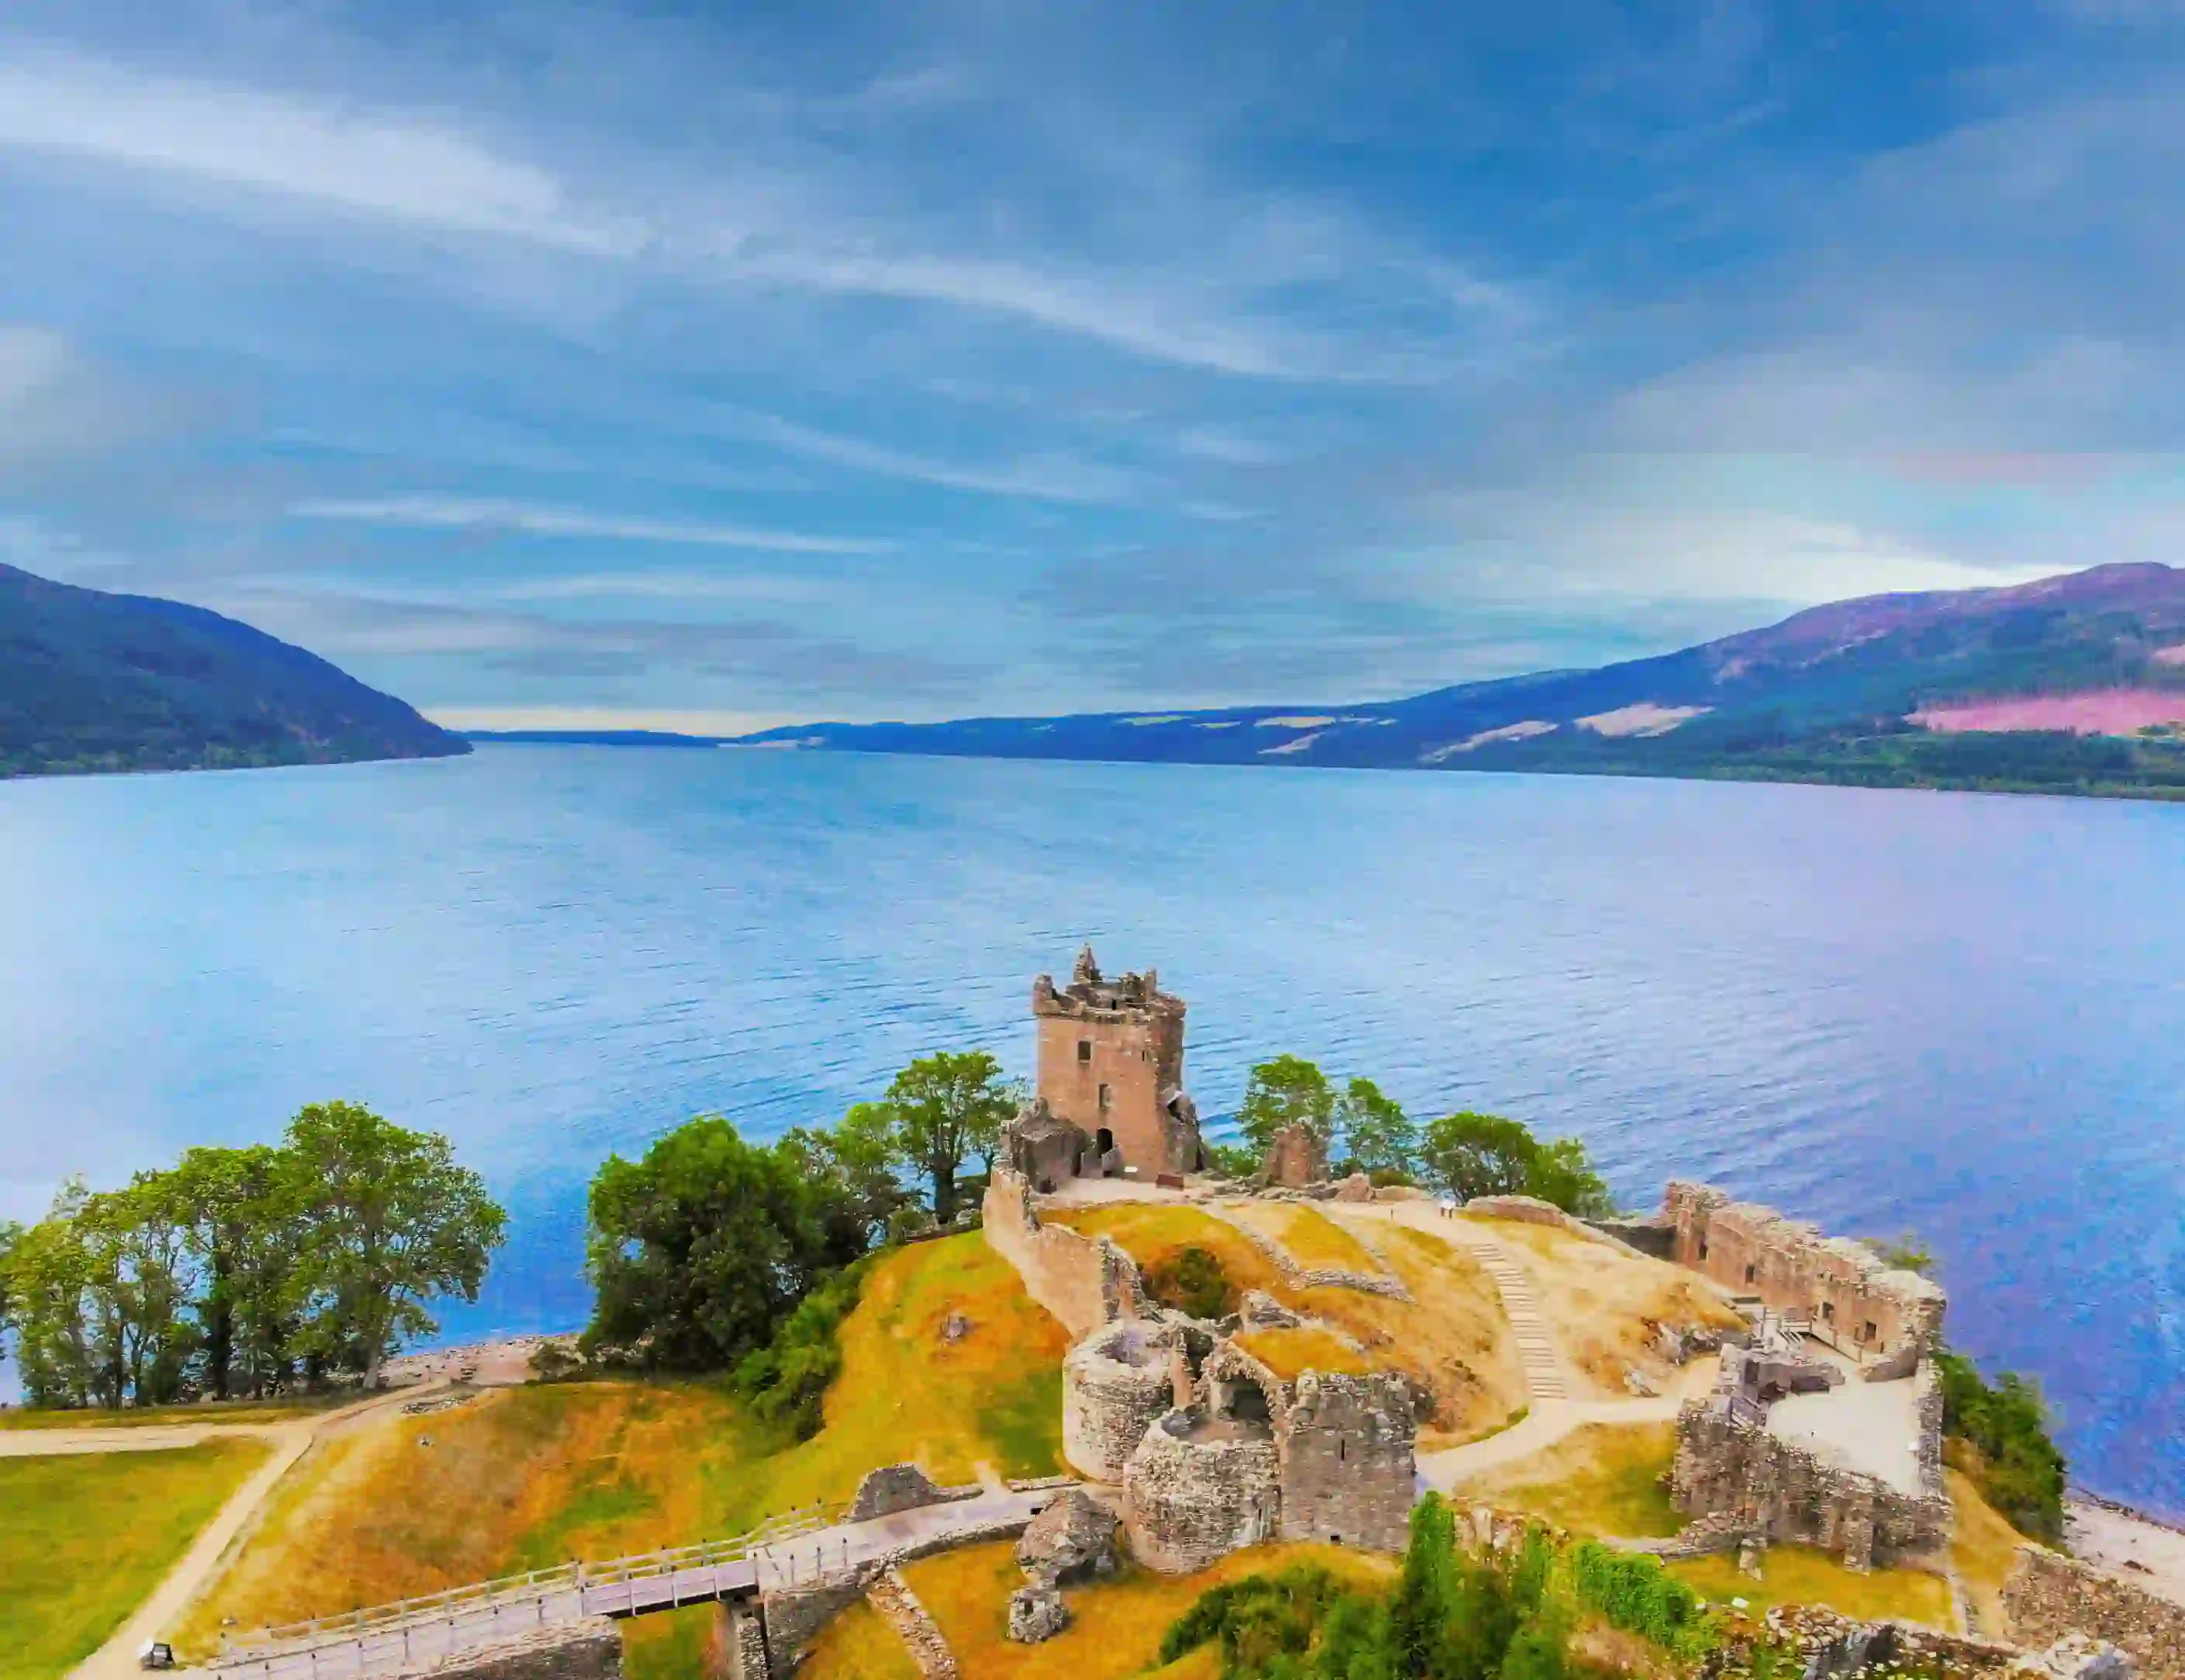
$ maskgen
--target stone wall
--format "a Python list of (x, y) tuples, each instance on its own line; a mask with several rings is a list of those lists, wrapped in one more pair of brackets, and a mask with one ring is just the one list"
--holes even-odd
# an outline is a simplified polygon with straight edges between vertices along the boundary
[(1155, 972), (1102, 976), (1088, 947), (1081, 955), (1069, 985), (1059, 989), (1047, 974), (1035, 980), (1031, 1002), (1037, 1032), (1036, 1090), (1055, 1113), (1097, 1141), (1104, 1130), (1113, 1158), (1148, 1180), (1161, 1173), (1187, 1173), (1199, 1169), (1202, 1152), (1194, 1110), (1175, 1101), (1182, 1091), (1186, 1007), (1182, 1000), (1161, 991)]
[(620, 1680), (623, 1672), (622, 1631), (618, 1623), (605, 1617), (553, 1624), (500, 1644), (468, 1650), (403, 1669), (390, 1680)]
[(1080, 1339), (1115, 1319), (1145, 1316), (1144, 1292), (1137, 1266), (1129, 1256), (1106, 1238), (1089, 1238), (1064, 1226), (1042, 1225), (1036, 1213), (1031, 1189), (1025, 1179), (998, 1164), (982, 1203), (983, 1226), (988, 1243), (1016, 1269), (1031, 1296)]
[(1126, 1465), (1154, 1422), (1171, 1408), (1174, 1399), (1172, 1373), (1179, 1342), (1172, 1328), (1149, 1321), (1122, 1320), (1080, 1342), (1065, 1358), (1063, 1376), (1063, 1446), (1065, 1460), (1083, 1475), (1104, 1484), (1120, 1483)]
[(875, 1468), (860, 1480), (843, 1521), (858, 1522), (933, 1504), (975, 1498), (982, 1491), (977, 1484), (947, 1487), (936, 1483), (916, 1464), (904, 1463)]
[(1778, 1312), (1810, 1315), (1814, 1333), (1847, 1353), (1888, 1361), (1886, 1374), (1895, 1375), (1940, 1342), (1948, 1298), (1939, 1286), (1912, 1272), (1890, 1270), (1864, 1243), (1825, 1236), (1815, 1227), (1757, 1205), (1736, 1203), (1719, 1189), (1672, 1181), (1665, 1195), (1663, 1221), (1675, 1229), (1674, 1258), (1735, 1293), (1752, 1295)]
[(1271, 1141), (1261, 1166), (1260, 1178), (1267, 1185), (1300, 1191), (1325, 1180), (1329, 1176), (1325, 1149), (1317, 1136), (1308, 1127), (1299, 1124), (1280, 1127)]
[(1195, 1412), (1172, 1409), (1146, 1436), (1126, 1468), (1124, 1521), (1132, 1554), (1144, 1566), (1162, 1573), (1193, 1573), (1233, 1551), (1274, 1538), (1279, 1499), (1276, 1448), (1270, 1436), (1211, 1422)]
[(1694, 1518), (1721, 1518), (1740, 1521), (1771, 1542), (1810, 1544), (1837, 1554), (1853, 1569), (1865, 1569), (1930, 1554), (1948, 1543), (1952, 1510), (1937, 1482), (1915, 1497), (1899, 1492), (1878, 1480), (1830, 1465), (1806, 1449), (1704, 1402), (1684, 1406), (1678, 1420), (1678, 1448), (1672, 1474), (1672, 1495), (1678, 1510)]
[(1402, 1377), (1388, 1373), (1365, 1376), (1307, 1372), (1297, 1381), (1290, 1405), (1275, 1422), (1280, 1500), (1279, 1533), (1283, 1539), (1332, 1542), (1392, 1552), (1403, 1550), (1415, 1492), (1415, 1426), (1410, 1388)]
[(1676, 1233), (1674, 1228), (1657, 1220), (1603, 1219), (1583, 1221), (1589, 1229), (1622, 1243), (1650, 1258), (1668, 1261), (1675, 1260)]
[(2075, 1632), (2111, 1642), (2128, 1654), (2135, 1663), (2135, 1680), (2185, 1680), (2185, 1607), (2057, 1554), (2026, 1545), (2005, 1583), (2002, 1597), (2012, 1637), (2023, 1644), (2037, 1648)]

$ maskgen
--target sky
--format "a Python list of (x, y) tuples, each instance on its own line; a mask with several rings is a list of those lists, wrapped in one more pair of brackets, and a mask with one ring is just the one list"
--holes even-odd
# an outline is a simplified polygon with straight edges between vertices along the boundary
[(1450, 682), (1660, 652), (1846, 594), (2006, 583), (2107, 561), (2171, 560), (2185, 526), (2185, 3), (1762, 4), (958, 3), (623, 5), (13, 0), (0, 10), (0, 561), (74, 583), (193, 600), (305, 645), (455, 727), (760, 728), (780, 723), (1389, 698)]

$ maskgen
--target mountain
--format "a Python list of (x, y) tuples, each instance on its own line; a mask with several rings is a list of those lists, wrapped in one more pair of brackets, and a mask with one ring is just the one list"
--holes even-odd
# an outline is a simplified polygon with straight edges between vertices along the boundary
[(1590, 773), (2185, 797), (2185, 572), (2154, 564), (2109, 566), (2010, 588), (1872, 596), (1810, 609), (1774, 625), (1651, 659), (1453, 686), (1396, 700), (868, 725), (818, 723), (738, 737), (735, 746), (1142, 762)]
[(428, 722), (404, 702), (366, 686), (316, 656), (210, 611), (159, 599), (107, 593), (59, 583), (0, 564), (0, 776), (129, 770), (228, 767), (447, 756), (470, 751), (468, 743)]

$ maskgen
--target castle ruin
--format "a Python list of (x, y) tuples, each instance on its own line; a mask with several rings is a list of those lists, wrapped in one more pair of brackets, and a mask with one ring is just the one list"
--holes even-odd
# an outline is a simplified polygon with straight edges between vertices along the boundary
[(1089, 944), (1080, 952), (1069, 985), (1060, 988), (1045, 974), (1034, 980), (1031, 1007), (1037, 1026), (1037, 1079), (1035, 1100), (1009, 1129), (1004, 1152), (1015, 1171), (1043, 1192), (1074, 1176), (1176, 1180), (1207, 1165), (1195, 1108), (1182, 1086), (1186, 1003), (1160, 991), (1155, 970), (1104, 977)]

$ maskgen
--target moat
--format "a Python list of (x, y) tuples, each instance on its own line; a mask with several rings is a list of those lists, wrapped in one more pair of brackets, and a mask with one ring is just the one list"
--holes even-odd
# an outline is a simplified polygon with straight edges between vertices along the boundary
[(2185, 1508), (2185, 1348), (2169, 1327), (2185, 1269), (2174, 1166), (2185, 1150), (2185, 995), (2176, 977), (2185, 813), (2153, 807), (1681, 784), (1419, 778), (507, 748), (446, 762), (0, 789), (0, 907), (29, 962), (0, 974), (8, 1213), (35, 1213), (68, 1171), (108, 1175), (191, 1142), (268, 1134), (301, 1102), (343, 1092), (454, 1136), (513, 1206), (517, 1231), (485, 1302), (450, 1332), (567, 1326), (584, 1313), (572, 1227), (590, 1166), (696, 1110), (718, 1109), (758, 1133), (835, 1113), (926, 1048), (985, 1043), (1029, 1074), (1023, 980), (1079, 941), (1160, 959), (1163, 983), (1193, 1000), (1190, 1094), (1217, 1139), (1251, 1060), (1284, 1048), (1378, 1080), (1417, 1113), (1475, 1105), (1584, 1136), (1626, 1202), (1651, 1208), (1669, 1175), (1697, 1177), (1847, 1232), (1917, 1231), (1942, 1256), (1953, 1340), (1990, 1361), (2038, 1374), (2059, 1404), (2076, 1471), (2096, 1490), (2176, 1511)]

